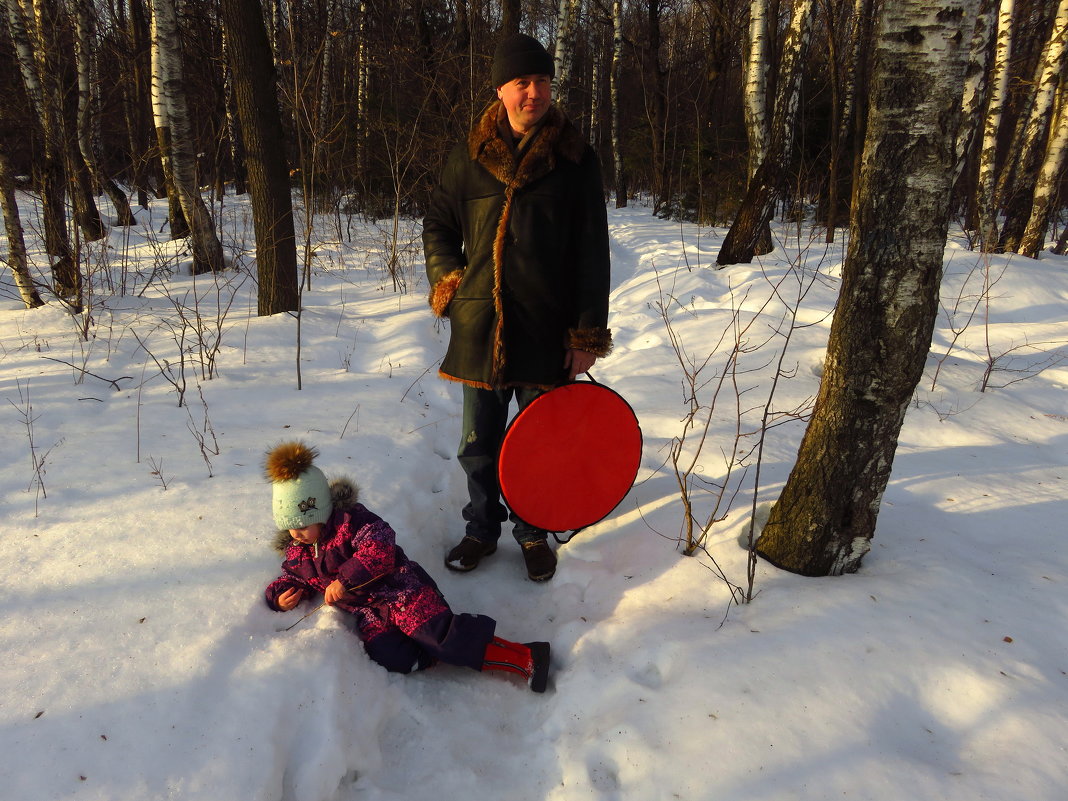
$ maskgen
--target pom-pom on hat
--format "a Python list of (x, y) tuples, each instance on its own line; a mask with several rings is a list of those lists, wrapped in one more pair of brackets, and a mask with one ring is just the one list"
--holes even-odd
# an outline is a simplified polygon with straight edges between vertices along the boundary
[(272, 505), (274, 520), (280, 530), (301, 529), (327, 520), (332, 512), (331, 494), (326, 476), (312, 463), (319, 452), (299, 441), (281, 443), (267, 454), (265, 465), (266, 476), (272, 483)]
[(491, 80), (493, 87), (497, 88), (523, 75), (543, 75), (554, 76), (554, 62), (552, 57), (538, 40), (525, 34), (515, 33), (498, 42), (495, 52), (491, 70)]

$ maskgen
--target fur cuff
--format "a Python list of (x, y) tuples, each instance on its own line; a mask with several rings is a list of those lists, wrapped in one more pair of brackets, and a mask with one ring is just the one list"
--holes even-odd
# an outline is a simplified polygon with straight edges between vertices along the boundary
[(567, 341), (567, 347), (585, 351), (590, 353), (599, 358), (609, 355), (612, 349), (612, 331), (607, 328), (584, 328), (582, 329), (569, 329)]
[(458, 269), (447, 274), (431, 287), (428, 302), (435, 316), (442, 318), (448, 316), (447, 311), (453, 297), (464, 274), (463, 270)]

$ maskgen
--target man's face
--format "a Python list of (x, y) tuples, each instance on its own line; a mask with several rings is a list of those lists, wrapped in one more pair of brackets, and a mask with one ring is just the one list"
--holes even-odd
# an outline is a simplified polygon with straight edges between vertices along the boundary
[(539, 122), (548, 110), (551, 99), (551, 78), (547, 75), (522, 75), (496, 89), (498, 98), (502, 101), (508, 116), (511, 127), (516, 134), (525, 135)]

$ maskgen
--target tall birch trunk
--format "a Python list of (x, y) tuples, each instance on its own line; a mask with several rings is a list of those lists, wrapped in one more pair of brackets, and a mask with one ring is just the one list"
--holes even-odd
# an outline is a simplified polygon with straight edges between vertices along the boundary
[(1068, 158), (1068, 89), (1063, 84), (1058, 91), (1058, 106), (1045, 156), (1037, 178), (1030, 217), (1027, 223), (1018, 248), (1018, 252), (1035, 259), (1045, 245), (1045, 236), (1054, 208), (1059, 179), (1063, 175)]
[(1032, 94), (1032, 100), (1020, 148), (1015, 152), (1017, 168), (1010, 190), (1004, 195), (1005, 220), (999, 244), (1004, 251), (1018, 251), (1027, 223), (1030, 218), (1038, 175), (1041, 168), (1049, 136), (1057, 134), (1050, 124), (1056, 110), (1055, 99), (1064, 75), (1066, 44), (1068, 37), (1068, 0), (1060, 0), (1037, 73)]
[[(34, 284), (29, 269), (23, 229), (17, 205), (14, 176), (8, 159), (0, 141), (0, 203), (8, 245), (8, 255), (7, 262), (12, 271), (18, 291), (26, 308), (37, 308), (44, 304)], [(4, 111), (0, 109), (0, 117)]]
[(197, 168), (193, 144), (193, 132), (188, 110), (182, 68), (178, 25), (173, 0), (152, 0), (152, 41), (157, 60), (160, 104), (164, 113), (167, 129), (161, 138), (168, 141), (174, 182), (189, 230), (194, 272), (219, 271), (225, 267), (222, 249), (213, 222), (200, 193), (197, 177)]
[(622, 0), (614, 0), (612, 6), (613, 41), (610, 77), (611, 131), (613, 158), (613, 174), (615, 193), (615, 208), (626, 208), (628, 199), (628, 191), (621, 147), (620, 101), (620, 88), (622, 69), (623, 39)]
[(72, 124), (68, 124), (64, 103), (69, 87), (64, 85), (64, 77), (68, 74), (69, 54), (59, 46), (58, 33), (62, 26), (62, 14), (58, 0), (32, 0), (34, 49), (45, 105), (52, 109), (49, 113), (54, 119), (53, 133), (57, 136), (56, 145), (62, 154), (74, 219), (81, 231), (83, 240), (90, 243), (106, 236), (106, 229), (101, 220), (92, 189), (92, 181), (78, 147)]
[(998, 241), (997, 209), (995, 203), (995, 188), (997, 161), (997, 142), (1008, 86), (1012, 45), (1012, 24), (1014, 0), (1000, 0), (998, 15), (998, 26), (988, 105), (984, 123), (984, 131), (980, 156), (977, 195), (977, 206), (980, 240), (983, 250), (989, 252), (996, 250)]
[(604, 50), (602, 37), (598, 35), (594, 37), (591, 69), (589, 118), (588, 133), (588, 141), (595, 150), (599, 150), (600, 138), (600, 119), (601, 109), (600, 102), (602, 93)]
[(767, 77), (769, 68), (768, 39), (768, 0), (752, 0), (750, 4), (750, 19), (743, 105), (748, 145), (747, 177), (751, 182), (767, 151), (768, 128), (767, 97)]
[(971, 20), (971, 0), (945, 0), (933, 6), (925, 0), (900, 0), (882, 5), (858, 203), (852, 216), (850, 239), (818, 397), (794, 467), (755, 546), (757, 553), (781, 568), (804, 575), (821, 576), (855, 572), (870, 547), (883, 494), (888, 483), (901, 425), (926, 361), (936, 315), (949, 216), (954, 132), (960, 107)]
[(116, 223), (121, 226), (133, 226), (135, 222), (126, 194), (101, 170), (96, 151), (94, 134), (95, 124), (93, 110), (94, 62), (96, 50), (95, 29), (93, 22), (93, 11), (88, 0), (75, 0), (76, 34), (75, 44), (78, 80), (78, 105), (77, 136), (80, 155), (93, 178), (109, 197), (116, 215)]
[[(1008, 92), (1007, 107), (1015, 110), (1015, 122), (1009, 145), (999, 149), (1005, 156), (1000, 160), (994, 188), (994, 205), (998, 210), (1003, 209), (1013, 193), (1019, 164), (1019, 155), (1024, 146), (1024, 139), (1036, 94), (1033, 88), (1038, 85), (1045, 60), (1043, 53), (1034, 66), (1031, 81), (1019, 77), (1021, 85), (1014, 99), (1012, 91)], [(1049, 27), (1058, 0), (1034, 0), (1024, 3), (1014, 14), (1013, 35), (1013, 63), (1020, 59), (1016, 50), (1027, 50), (1027, 45)], [(1012, 87), (1012, 80), (1010, 76), (1010, 91)], [(1015, 99), (1015, 108), (1011, 105)]]
[(369, 111), (370, 59), (368, 43), (368, 5), (366, 0), (361, 0), (358, 9), (357, 42), (356, 91), (355, 128), (356, 150), (355, 164), (358, 176), (365, 174), (367, 163), (367, 153), (370, 127), (368, 120)]
[(800, 97), (801, 66), (807, 50), (814, 0), (793, 0), (791, 20), (783, 44), (768, 140), (764, 155), (748, 185), (745, 197), (721, 246), (716, 262), (721, 266), (738, 263), (750, 263), (754, 257), (770, 251), (769, 225), (776, 201), (782, 192), (793, 146), (793, 134)]
[(167, 105), (162, 94), (163, 81), (160, 70), (160, 51), (155, 42), (155, 32), (154, 15), (150, 13), (149, 30), (150, 56), (150, 71), (149, 75), (152, 113), (165, 193), (168, 200), (168, 217), (171, 240), (189, 237), (190, 228), (181, 203), (180, 195), (174, 178), (170, 124), (168, 118)]
[(554, 53), (554, 94), (557, 104), (567, 110), (571, 84), (571, 74), (574, 46), (574, 33), (579, 0), (559, 0), (557, 12), (557, 30)]
[(955, 184), (960, 177), (973, 146), (975, 134), (982, 116), (982, 109), (986, 94), (991, 35), (995, 21), (996, 5), (995, 0), (981, 0), (971, 41), (971, 47), (965, 77), (961, 119), (956, 138), (956, 157), (953, 176)]
[(35, 112), (33, 122), (44, 144), (44, 154), (34, 163), (35, 181), (41, 199), (43, 232), (46, 252), (49, 256), (54, 290), (58, 296), (76, 304), (80, 302), (81, 278), (74, 257), (67, 224), (65, 197), (66, 178), (61, 129), (62, 116), (46, 93), (29, 33), (32, 10), (27, 0), (25, 8), (16, 0), (0, 0), (5, 3), (9, 30), (26, 93)]

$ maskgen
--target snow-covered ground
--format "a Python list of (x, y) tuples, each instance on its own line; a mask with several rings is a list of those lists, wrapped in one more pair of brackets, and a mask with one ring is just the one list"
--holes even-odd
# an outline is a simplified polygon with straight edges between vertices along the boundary
[[(945, 295), (928, 369), (907, 417), (872, 550), (857, 575), (811, 580), (757, 564), (752, 604), (731, 607), (727, 580), (745, 586), (747, 554), (740, 546), (754, 507), (773, 501), (792, 464), (804, 423), (786, 422), (767, 431), (758, 488), (752, 461), (729, 475), (730, 509), (694, 558), (680, 555), (681, 508), (668, 450), (688, 410), (683, 370), (670, 343), (673, 334), (698, 374), (705, 405), (742, 326), (746, 345), (736, 374), (750, 432), (768, 400), (791, 298), (804, 295), (771, 405), (780, 412), (800, 406), (815, 392), (841, 268), (842, 248), (783, 228), (779, 248), (758, 264), (715, 270), (722, 231), (658, 220), (642, 207), (611, 212), (615, 351), (593, 374), (628, 398), (641, 421), (646, 447), (636, 487), (610, 517), (559, 549), (560, 570), (548, 585), (529, 583), (511, 540), (471, 575), (446, 572), (441, 555), (462, 535), (463, 480), (454, 456), (460, 423), (459, 388), (435, 377), (448, 334), (427, 311), (420, 255), (405, 263), (400, 294), (382, 268), (380, 229), (352, 221), (350, 242), (323, 225), (302, 320), (298, 391), (295, 318), (256, 318), (254, 280), (245, 273), (191, 277), (179, 244), (157, 238), (166, 206), (158, 203), (136, 231), (113, 230), (106, 249), (90, 245), (95, 272), (86, 321), (57, 306), (23, 310), (6, 269), (0, 273), (0, 492), (7, 567), (0, 576), (0, 640), (7, 660), (0, 679), (0, 786), (4, 799), (355, 801), (595, 799), (1061, 801), (1068, 783), (1068, 557), (1064, 522), (1068, 515), (1068, 366), (1054, 363), (1068, 352), (1068, 258), (991, 257), (987, 265), (957, 237), (947, 247)], [(317, 445), (325, 472), (356, 478), (366, 504), (392, 523), (404, 548), (436, 577), (455, 609), (492, 614), (506, 638), (551, 640), (554, 674), (543, 696), (510, 679), (445, 666), (404, 678), (370, 663), (336, 611), (327, 608), (283, 633), (310, 605), (282, 616), (264, 606), (261, 589), (277, 572), (262, 455), (287, 437)], [(698, 465), (701, 478), (724, 479), (723, 453), (734, 447), (738, 397), (723, 391)], [(228, 200), (223, 210), (225, 241), (243, 236), (247, 269), (251, 232), (243, 204)], [(715, 498), (697, 496), (697, 515), (707, 517)]]

